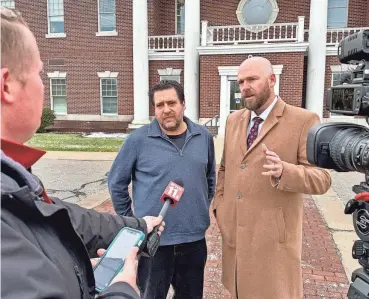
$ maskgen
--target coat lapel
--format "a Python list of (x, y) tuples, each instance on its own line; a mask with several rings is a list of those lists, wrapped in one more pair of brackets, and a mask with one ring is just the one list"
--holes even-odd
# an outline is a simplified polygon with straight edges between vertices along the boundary
[(241, 117), (240, 124), (239, 134), (238, 139), (237, 139), (240, 145), (243, 157), (244, 156), (245, 156), (247, 151), (246, 144), (246, 137), (249, 123), (251, 115), (251, 112), (248, 110), (246, 108)]
[[(279, 97), (275, 105), (269, 114), (266, 120), (265, 120), (261, 130), (258, 136), (253, 143), (250, 148), (245, 151), (245, 155), (243, 156), (247, 156), (250, 152), (254, 148), (263, 140), (266, 135), (279, 121), (279, 117), (282, 116), (285, 105), (285, 102), (280, 98)], [(245, 137), (246, 139), (246, 134), (247, 130), (245, 133)], [(246, 149), (246, 145), (245, 143), (245, 147)], [(251, 113), (248, 114), (251, 115)]]

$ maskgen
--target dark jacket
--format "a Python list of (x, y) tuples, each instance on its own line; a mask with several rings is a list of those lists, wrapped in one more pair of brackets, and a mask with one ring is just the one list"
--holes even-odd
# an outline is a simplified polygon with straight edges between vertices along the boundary
[(185, 190), (180, 201), (174, 208), (170, 208), (165, 218), (166, 225), (160, 239), (160, 245), (171, 245), (197, 241), (205, 237), (205, 233), (210, 224), (209, 211), (209, 206), (215, 191), (216, 167), (213, 138), (209, 131), (204, 126), (199, 125), (184, 117), (187, 127), (185, 143), (182, 149), (178, 148), (161, 129), (158, 122), (155, 118), (151, 123), (140, 128), (131, 133), (125, 140), (113, 164), (108, 177), (108, 184), (115, 211), (121, 216), (132, 216), (131, 201), (128, 191), (128, 187), (132, 180), (133, 203), (135, 216), (140, 217), (147, 215), (157, 216), (163, 205), (160, 198), (170, 180), (179, 179), (183, 181)]
[[(7, 299), (66, 298), (95, 298), (95, 283), (90, 258), (96, 257), (98, 248), (106, 248), (121, 228), (126, 226), (141, 230), (146, 234), (146, 225), (144, 220), (128, 217), (123, 217), (100, 213), (52, 198), (53, 204), (44, 203), (37, 180), (19, 164), (7, 157), (2, 152), (1, 164), (1, 297)], [(97, 298), (124, 298), (135, 299), (139, 297), (132, 287), (126, 283), (114, 283), (103, 293)]]

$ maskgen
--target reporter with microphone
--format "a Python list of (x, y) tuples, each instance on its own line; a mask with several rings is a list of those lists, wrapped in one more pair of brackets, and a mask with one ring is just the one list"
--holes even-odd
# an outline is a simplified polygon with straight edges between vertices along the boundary
[[(115, 211), (122, 216), (134, 215), (140, 217), (146, 215), (158, 216), (163, 206), (164, 197), (173, 198), (175, 192), (183, 191), (182, 197), (178, 202), (174, 202), (175, 206), (167, 210), (165, 217), (165, 229), (160, 237), (158, 249), (147, 257), (141, 257), (138, 264), (138, 285), (143, 299), (165, 299), (171, 284), (174, 290), (176, 299), (199, 299), (203, 297), (203, 288), (204, 272), (207, 256), (205, 233), (210, 224), (209, 209), (215, 190), (215, 174), (216, 166), (215, 162), (213, 138), (209, 131), (203, 126), (196, 124), (184, 116), (186, 105), (182, 86), (174, 81), (162, 81), (153, 87), (149, 94), (150, 100), (155, 109), (155, 118), (151, 123), (136, 130), (126, 138), (113, 164), (108, 177), (108, 184)], [(128, 186), (132, 182), (133, 199), (129, 195)], [(183, 182), (177, 182), (175, 178), (180, 178)], [(153, 244), (157, 241), (153, 236)]]

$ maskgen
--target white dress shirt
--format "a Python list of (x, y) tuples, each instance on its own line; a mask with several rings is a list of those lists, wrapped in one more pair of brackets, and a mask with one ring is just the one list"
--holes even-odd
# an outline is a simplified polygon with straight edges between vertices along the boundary
[(252, 120), (256, 117), (259, 117), (263, 119), (263, 121), (259, 124), (258, 131), (258, 136), (259, 134), (261, 129), (266, 119), (270, 113), (271, 109), (272, 110), (278, 99), (278, 96), (276, 96), (274, 100), (268, 108), (259, 115), (255, 115), (257, 114), (253, 111), (251, 111), (251, 115), (247, 133), (247, 138), (248, 136), (250, 131), (254, 124), (254, 120)]

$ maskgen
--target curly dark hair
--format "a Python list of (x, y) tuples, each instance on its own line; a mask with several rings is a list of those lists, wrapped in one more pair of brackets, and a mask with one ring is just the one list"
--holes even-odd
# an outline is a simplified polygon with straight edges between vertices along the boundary
[(178, 81), (166, 80), (162, 80), (152, 88), (149, 92), (149, 99), (152, 105), (154, 106), (154, 96), (155, 92), (165, 90), (171, 89), (173, 88), (176, 92), (177, 96), (180, 101), (180, 102), (182, 105), (185, 99), (184, 96), (184, 91), (182, 85), (177, 82)]

